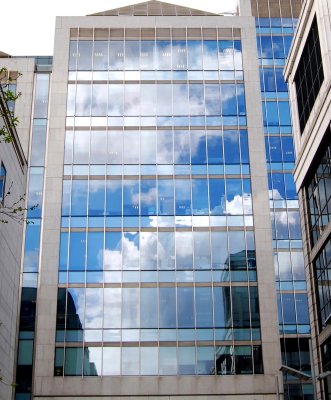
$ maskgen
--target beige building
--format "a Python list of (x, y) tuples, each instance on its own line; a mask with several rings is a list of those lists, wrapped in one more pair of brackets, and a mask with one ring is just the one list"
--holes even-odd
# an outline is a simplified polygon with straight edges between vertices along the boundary
[(305, 249), (305, 260), (306, 274), (309, 287), (309, 309), (313, 323), (312, 330), (312, 343), (316, 381), (317, 399), (330, 399), (331, 393), (331, 317), (331, 295), (330, 288), (331, 254), (331, 160), (331, 89), (331, 3), (323, 0), (308, 1), (304, 3), (297, 30), (285, 71), (286, 78), (289, 84), (293, 119), (295, 144), (297, 159), (294, 174), (300, 202)]
[[(15, 373), (16, 347), (18, 320), (20, 278), (24, 214), (12, 212), (18, 206), (24, 207), (24, 201), (18, 201), (25, 194), (27, 166), (26, 155), (22, 148), (18, 133), (13, 125), (9, 108), (3, 91), (8, 89), (6, 82), (8, 77), (4, 70), (1, 77), (3, 84), (0, 88), (0, 127), (3, 134), (0, 138), (0, 253), (0, 359), (0, 399), (11, 399)], [(10, 89), (13, 89), (13, 85), (20, 86), (19, 78), (15, 83), (16, 73), (11, 73), (13, 79)], [(11, 137), (9, 144), (5, 142), (5, 135)], [(22, 104), (18, 101), (16, 105), (18, 109)]]

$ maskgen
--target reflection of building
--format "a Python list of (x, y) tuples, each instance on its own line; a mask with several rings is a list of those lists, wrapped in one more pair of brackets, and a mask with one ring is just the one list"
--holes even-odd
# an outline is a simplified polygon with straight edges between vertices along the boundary
[[(54, 58), (34, 59), (35, 78), (29, 166), (29, 201), (41, 205), (27, 216), (35, 223), (26, 227), (23, 290), (33, 287), (38, 313), (31, 316), (30, 324), (35, 325), (36, 335), (20, 323), (19, 348), (29, 347), (30, 358), (19, 368), (17, 398), (50, 398), (111, 397), (181, 396), (192, 398), (213, 395), (271, 400), (276, 397), (275, 375), (279, 373), (282, 347), (284, 362), (290, 366), (293, 354), (299, 354), (299, 366), (306, 364), (302, 351), (307, 347), (309, 332), (297, 199), (291, 174), (294, 160), (287, 89), (282, 77), (283, 66), (301, 4), (301, 0), (240, 0), (232, 16), (225, 16), (154, 1), (83, 17), (58, 18)], [(311, 385), (294, 381), (285, 383), (288, 399), (296, 395), (310, 399)], [(277, 295), (279, 302), (279, 324), (277, 318)], [(228, 263), (230, 274), (223, 269)]]
[(331, 16), (330, 4), (322, 0), (306, 0), (304, 4), (293, 47), (285, 70), (290, 89), (296, 151), (298, 155), (295, 171), (295, 176), (302, 214), (302, 225), (304, 233), (306, 274), (309, 283), (311, 319), (313, 321), (312, 340), (316, 376), (322, 378), (316, 380), (318, 399), (329, 399), (331, 395), (331, 375), (330, 371), (331, 337), (331, 294), (330, 290), (331, 280), (331, 168), (331, 92), (330, 88), (331, 80), (331, 26), (330, 22)]
[[(20, 138), (12, 122), (11, 112), (13, 105), (7, 103), (4, 91), (8, 89), (8, 77), (6, 72), (0, 72), (0, 79), (0, 163), (0, 379), (0, 399), (11, 398), (11, 385), (14, 380), (15, 348), (16, 344), (16, 333), (18, 309), (20, 266), (23, 224), (8, 216), (7, 211), (11, 212), (14, 208), (10, 207), (22, 197), (25, 192), (26, 168), (26, 158), (21, 146)], [(12, 81), (9, 89), (15, 90), (15, 81), (16, 75), (12, 71), (11, 75)], [(11, 142), (5, 143), (4, 131), (11, 137)], [(0, 71), (2, 63), (1, 54), (0, 54)], [(21, 207), (25, 204), (20, 202)]]

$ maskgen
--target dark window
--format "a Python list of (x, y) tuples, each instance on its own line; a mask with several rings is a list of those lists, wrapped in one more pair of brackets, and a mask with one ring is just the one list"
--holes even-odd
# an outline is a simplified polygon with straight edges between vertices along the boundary
[(4, 201), (5, 193), (6, 173), (6, 169), (3, 164), (4, 163), (1, 163), (0, 174), (0, 202), (2, 202)]
[(319, 38), (316, 17), (315, 17), (310, 30), (295, 77), (294, 81), (296, 86), (299, 118), (301, 132), (303, 132), (318, 94), (324, 78)]
[(331, 219), (331, 140), (330, 142), (331, 133), (330, 126), (324, 136), (327, 141), (322, 144), (320, 149), (317, 153), (316, 160), (312, 172), (305, 185), (307, 196), (307, 204), (310, 226), (310, 231), (312, 246), (316, 243)]
[(314, 269), (316, 282), (316, 289), (318, 301), (317, 304), (320, 321), (321, 325), (325, 326), (328, 323), (330, 323), (331, 315), (331, 288), (330, 284), (331, 268), (331, 239), (330, 237), (323, 249), (320, 253), (314, 262)]

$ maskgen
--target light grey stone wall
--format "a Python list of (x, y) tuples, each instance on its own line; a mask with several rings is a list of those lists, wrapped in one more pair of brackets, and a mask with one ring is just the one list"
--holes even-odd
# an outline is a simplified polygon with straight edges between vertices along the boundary
[[(3, 379), (0, 382), (0, 400), (11, 400), (13, 393), (13, 387), (9, 385), (15, 381), (14, 372), (16, 341), (17, 324), (19, 304), (19, 296), (22, 242), (23, 232), (23, 221), (18, 222), (5, 217), (1, 212), (1, 204), (0, 207), (0, 219), (7, 220), (8, 223), (0, 222), (0, 377)], [(10, 194), (4, 199), (4, 206), (9, 205), (16, 201), (25, 193), (26, 183), (26, 162), (22, 165), (18, 157), (15, 149), (12, 143), (2, 143), (0, 145), (0, 164), (3, 163), (7, 172), (6, 176), (5, 193), (10, 190)]]
[(34, 78), (35, 58), (21, 57), (15, 58), (0, 58), (0, 69), (5, 66), (8, 71), (18, 72), (22, 75), (17, 80), (16, 92), (22, 94), (15, 103), (15, 116), (19, 119), (19, 123), (17, 127), (17, 131), (22, 148), (26, 159), (28, 159), (30, 132), (33, 98)]

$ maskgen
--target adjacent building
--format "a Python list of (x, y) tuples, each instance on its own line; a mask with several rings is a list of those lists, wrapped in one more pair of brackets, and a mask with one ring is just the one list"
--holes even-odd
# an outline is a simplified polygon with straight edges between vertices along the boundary
[(219, 397), (226, 399), (313, 399), (312, 381), (305, 382), (279, 371), (282, 364), (304, 372), (310, 372), (309, 347), (310, 329), (298, 200), (293, 178), (294, 158), (292, 127), (287, 88), (283, 78), (283, 69), (301, 7), (301, 0), (241, 0), (230, 14), (220, 15), (156, 1), (151, 1), (83, 17), (58, 17), (53, 58), (17, 59), (31, 64), (25, 113), (29, 109), (29, 134), (25, 142), (29, 152), (28, 205), (39, 204), (26, 215), (31, 222), (25, 230), (16, 378), (16, 399), (141, 398), (156, 397), (197, 399)]
[[(0, 399), (11, 399), (12, 389), (11, 384), (15, 381), (14, 377), (16, 354), (16, 338), (18, 314), (21, 261), (23, 231), (23, 225), (24, 214), (15, 210), (20, 206), (25, 207), (23, 198), (25, 194), (27, 165), (26, 158), (17, 132), (14, 125), (12, 115), (14, 104), (7, 101), (5, 91), (9, 90), (13, 92), (18, 84), (16, 74), (9, 75), (7, 71), (0, 68), (0, 128), (1, 132), (0, 139), (0, 258), (0, 376)], [(20, 107), (20, 100), (15, 106)]]
[(294, 174), (299, 196), (301, 210), (304, 241), (305, 266), (309, 292), (309, 307), (312, 324), (312, 345), (316, 380), (317, 398), (326, 399), (331, 399), (331, 324), (331, 294), (330, 290), (331, 262), (331, 150), (331, 35), (331, 7), (330, 2), (317, 0), (313, 1), (306, 0), (304, 4), (288, 62), (286, 66), (286, 77), (289, 83), (291, 98), (295, 143), (297, 158)]

